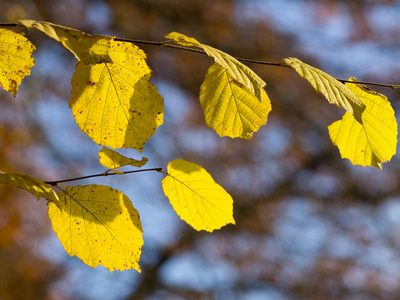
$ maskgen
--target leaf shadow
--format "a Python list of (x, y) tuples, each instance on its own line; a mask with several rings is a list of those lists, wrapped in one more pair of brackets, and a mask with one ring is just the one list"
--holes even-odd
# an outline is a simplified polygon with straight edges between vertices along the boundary
[(163, 123), (164, 100), (158, 92), (158, 88), (149, 81), (151, 74), (147, 74), (138, 80), (133, 86), (133, 92), (129, 98), (129, 107), (127, 110), (128, 115), (126, 115), (128, 123), (125, 129), (118, 128), (118, 130), (125, 132), (123, 148), (133, 148), (141, 152), (143, 151), (143, 146), (155, 132), (158, 127)]
[[(147, 73), (140, 78), (131, 78), (122, 65), (114, 64), (106, 64), (94, 66), (77, 62), (74, 75), (71, 81), (72, 91), (69, 105), (80, 128), (84, 132), (96, 143), (116, 149), (121, 148), (132, 148), (142, 152), (144, 144), (155, 132), (156, 128), (163, 123), (163, 99), (154, 85), (149, 82), (151, 73)], [(121, 73), (127, 76), (119, 75)]]
[[(62, 206), (62, 212), (68, 216), (70, 223), (75, 222), (75, 226), (83, 228), (87, 226), (87, 222), (98, 224), (108, 228), (113, 223), (114, 223), (112, 227), (119, 226), (123, 227), (124, 222), (125, 223), (133, 224), (139, 231), (143, 232), (138, 211), (134, 208), (130, 199), (121, 192), (108, 186), (94, 185), (90, 185), (86, 186), (69, 187), (63, 192), (59, 194), (59, 196)], [(70, 191), (75, 188), (81, 189), (77, 192)]]
[(179, 159), (178, 159), (171, 161), (169, 164), (172, 169), (177, 170), (178, 170), (184, 173), (189, 174), (193, 172), (200, 172), (202, 169), (203, 168), (199, 165), (191, 162), (185, 161), (185, 165), (181, 162), (185, 160)]

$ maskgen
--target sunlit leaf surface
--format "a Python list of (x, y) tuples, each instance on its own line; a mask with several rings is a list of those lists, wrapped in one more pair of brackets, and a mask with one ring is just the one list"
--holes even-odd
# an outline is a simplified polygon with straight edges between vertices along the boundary
[(37, 48), (28, 40), (27, 40), (22, 32), (18, 32), (6, 29), (0, 29), (0, 85), (7, 91), (16, 96), (18, 88), (25, 76), (29, 75), (32, 67), (35, 63), (31, 53)]
[(229, 223), (235, 224), (233, 217), (233, 199), (221, 186), (217, 184), (206, 170), (197, 164), (180, 159), (176, 159), (168, 164), (168, 174), (162, 181), (162, 186), (165, 194), (168, 198), (173, 208), (179, 216), (196, 230), (205, 230), (211, 232)]
[[(385, 96), (370, 90), (360, 84), (346, 83), (346, 86), (360, 99), (365, 103), (366, 108), (362, 115), (362, 123), (360, 124), (350, 113), (346, 112), (342, 119), (328, 126), (330, 136), (332, 141), (339, 148), (342, 158), (347, 158), (354, 164), (358, 164), (364, 166), (373, 166), (381, 169), (383, 162), (389, 161), (396, 152), (398, 128), (393, 108)], [(353, 77), (348, 80), (356, 81)]]
[(54, 205), (49, 204), (49, 215), (53, 228), (66, 251), (72, 256), (76, 255), (86, 264), (92, 267), (102, 265), (111, 271), (116, 270), (137, 269), (140, 273), (139, 260), (143, 243), (141, 222), (138, 213), (128, 198), (119, 191), (106, 186), (90, 185), (86, 186), (67, 187), (65, 191), (59, 194), (61, 210)]
[(213, 64), (209, 69), (201, 88), (200, 95), (200, 101), (205, 117), (206, 124), (215, 130), (219, 136), (239, 137), (248, 139), (252, 138), (254, 132), (258, 130), (260, 126), (266, 124), (268, 115), (271, 110), (271, 104), (267, 94), (263, 90), (263, 102), (258, 101), (254, 94), (250, 93), (230, 77), (229, 72), (217, 64)]

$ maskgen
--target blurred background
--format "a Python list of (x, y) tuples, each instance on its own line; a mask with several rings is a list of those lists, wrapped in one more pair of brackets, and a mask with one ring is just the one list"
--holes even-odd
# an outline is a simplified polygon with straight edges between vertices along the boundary
[[(148, 54), (148, 62), (153, 71), (152, 83), (156, 85), (165, 102), (164, 123), (146, 144), (143, 155), (149, 158), (148, 167), (166, 167), (171, 159), (182, 158), (200, 164), (233, 196), (236, 225), (230, 225), (212, 233), (196, 232), (176, 215), (161, 189), (161, 174), (151, 173), (92, 179), (75, 183), (83, 185), (92, 183), (110, 185), (124, 192), (139, 211), (144, 228), (144, 245), (140, 263), (142, 271), (109, 272), (103, 267), (92, 269), (65, 252), (51, 228), (45, 200), (36, 201), (31, 194), (4, 185), (0, 185), (0, 299), (269, 299), (273, 300), (294, 299), (400, 299), (400, 163), (397, 155), (380, 169), (356, 166), (340, 158), (339, 150), (330, 142), (327, 125), (341, 118), (344, 111), (328, 103), (291, 69), (252, 64), (248, 65), (267, 82), (266, 90), (272, 102), (268, 123), (256, 133), (251, 141), (218, 137), (205, 123), (198, 99), (199, 89), (212, 59), (196, 53), (137, 44)], [(296, 57), (339, 78), (346, 79), (353, 76), (360, 80), (400, 85), (400, 1), (335, 0), (202, 0), (111, 0), (107, 1), (85, 0), (0, 0), (0, 22), (14, 22), (20, 19), (43, 20), (79, 29), (88, 33), (113, 35), (121, 38), (163, 41), (166, 33), (177, 31), (236, 56), (277, 63), (287, 57)], [(54, 180), (98, 173), (106, 171), (98, 162), (99, 147), (80, 131), (68, 107), (75, 57), (58, 43), (36, 31), (25, 32), (37, 48), (34, 54), (36, 65), (22, 84), (16, 98), (0, 90), (0, 170), (31, 174), (43, 180)], [(400, 90), (370, 87), (388, 96), (395, 111), (400, 112)], [(142, 154), (133, 150), (123, 150), (123, 154), (141, 160)]]

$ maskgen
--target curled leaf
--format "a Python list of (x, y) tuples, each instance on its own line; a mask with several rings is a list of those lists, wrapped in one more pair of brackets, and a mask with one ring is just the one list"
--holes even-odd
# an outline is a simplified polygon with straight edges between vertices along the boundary
[(214, 58), (215, 62), (227, 71), (232, 79), (238, 83), (244, 86), (243, 88), (248, 89), (248, 92), (255, 94), (256, 98), (261, 102), (263, 98), (262, 94), (263, 88), (266, 84), (257, 74), (248, 67), (240, 62), (235, 58), (228, 54), (220, 50), (204, 44), (202, 44), (195, 39), (176, 32), (172, 32), (166, 36), (166, 37), (181, 45), (186, 46), (194, 46), (203, 49), (207, 54), (209, 56)]
[(333, 77), (319, 69), (304, 63), (296, 58), (283, 59), (284, 64), (294, 69), (301, 77), (309, 82), (317, 92), (322, 93), (329, 102), (330, 103), (346, 109), (349, 113), (353, 115), (358, 122), (362, 122), (361, 116), (365, 109), (365, 104), (347, 87), (349, 86), (343, 84)]
[(145, 156), (141, 161), (126, 157), (117, 152), (112, 150), (105, 147), (103, 147), (101, 151), (99, 153), (100, 163), (107, 168), (111, 169), (115, 169), (124, 166), (129, 165), (137, 167), (140, 167), (146, 164), (148, 160)]
[(113, 37), (98, 35), (93, 35), (71, 28), (55, 24), (49, 22), (29, 20), (20, 20), (18, 25), (23, 26), (29, 29), (37, 29), (59, 42), (67, 49), (74, 54), (77, 59), (82, 61), (87, 64), (93, 64), (111, 62), (108, 52), (112, 38)]
[(46, 199), (47, 201), (55, 203), (59, 208), (60, 202), (58, 197), (54, 190), (47, 184), (37, 178), (29, 175), (18, 173), (7, 173), (0, 171), (0, 183), (12, 185), (14, 187), (18, 188), (23, 189), (34, 195), (38, 200), (42, 197)]

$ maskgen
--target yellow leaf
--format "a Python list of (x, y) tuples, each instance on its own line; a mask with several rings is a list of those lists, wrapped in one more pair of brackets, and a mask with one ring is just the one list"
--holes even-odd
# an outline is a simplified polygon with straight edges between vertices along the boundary
[(207, 125), (215, 130), (219, 136), (239, 137), (248, 139), (252, 138), (254, 132), (258, 130), (260, 126), (266, 124), (268, 115), (271, 110), (271, 102), (263, 89), (263, 101), (261, 102), (251, 93), (244, 89), (233, 80), (228, 71), (217, 64), (213, 64), (209, 69), (201, 88), (200, 95), (200, 100), (201, 106), (204, 112)]
[(142, 152), (144, 143), (153, 135), (157, 127), (163, 123), (163, 99), (159, 94), (156, 87), (149, 82), (150, 77), (152, 72), (145, 62), (146, 56), (144, 52), (134, 45), (129, 43), (111, 41), (109, 53), (113, 63), (102, 63), (94, 65), (88, 65), (78, 61), (71, 83), (72, 87), (72, 95), (69, 103), (77, 123), (82, 131), (88, 134), (91, 139), (100, 145), (105, 145), (114, 149), (119, 148), (133, 148)]
[(93, 268), (101, 264), (110, 271), (117, 270), (124, 270), (133, 268), (140, 272), (139, 261), (143, 243), (141, 222), (137, 211), (132, 205), (131, 201), (121, 192), (107, 186), (89, 185), (87, 186), (67, 187), (65, 191), (59, 194), (62, 208), (58, 208), (54, 205), (49, 205), (49, 215), (53, 228), (67, 253), (72, 256), (76, 255), (86, 264)]
[(229, 223), (235, 224), (233, 217), (233, 199), (221, 186), (217, 184), (206, 170), (197, 164), (180, 159), (176, 159), (168, 164), (168, 174), (162, 181), (162, 186), (165, 194), (168, 198), (173, 208), (179, 216), (196, 230), (205, 230), (211, 232), (215, 229), (218, 229)]
[(166, 36), (166, 37), (181, 45), (186, 46), (193, 46), (198, 47), (202, 49), (206, 52), (208, 56), (213, 57), (216, 63), (218, 64), (228, 72), (232, 79), (243, 85), (245, 89), (248, 89), (248, 92), (254, 94), (260, 102), (263, 100), (262, 92), (263, 88), (266, 84), (257, 74), (245, 65), (240, 62), (235, 58), (224, 52), (207, 45), (200, 43), (195, 39), (176, 32), (172, 32)]
[[(330, 137), (334, 144), (339, 148), (342, 158), (347, 158), (354, 164), (358, 164), (364, 166), (374, 166), (382, 170), (382, 163), (390, 160), (392, 156), (396, 153), (397, 137), (398, 129), (394, 111), (390, 103), (385, 96), (370, 90), (360, 84), (346, 83), (346, 86), (367, 106), (362, 116), (362, 123), (359, 123), (350, 113), (346, 112), (342, 119), (328, 126)], [(348, 80), (356, 82), (353, 77)]]
[(361, 116), (365, 109), (365, 104), (346, 86), (328, 74), (316, 68), (304, 63), (296, 58), (283, 59), (284, 64), (294, 69), (301, 77), (309, 82), (317, 92), (322, 93), (328, 101), (330, 103), (344, 108), (355, 117), (357, 121), (362, 122), (362, 118)]
[(17, 32), (6, 29), (0, 29), (0, 85), (7, 91), (16, 96), (18, 88), (25, 76), (30, 75), (31, 68), (35, 65), (32, 55), (33, 51), (36, 49), (32, 43), (24, 37), (23, 32)]
[(41, 31), (50, 37), (61, 43), (66, 48), (74, 54), (77, 60), (81, 60), (87, 64), (91, 64), (111, 62), (108, 51), (112, 37), (99, 35), (91, 35), (75, 29), (43, 21), (25, 20), (20, 20), (18, 25), (23, 26), (29, 29), (35, 28)]
[(27, 175), (19, 173), (7, 173), (0, 171), (0, 183), (5, 184), (9, 184), (17, 188), (23, 189), (34, 195), (38, 200), (42, 197), (46, 199), (47, 201), (55, 203), (58, 206), (60, 206), (60, 202), (58, 197), (54, 190), (48, 185), (42, 181), (32, 176)]
[(103, 147), (99, 154), (100, 159), (100, 163), (107, 168), (111, 169), (115, 169), (124, 166), (129, 165), (137, 167), (140, 167), (147, 163), (148, 159), (145, 157), (140, 161), (130, 158), (124, 156), (117, 152), (112, 150), (105, 147)]

